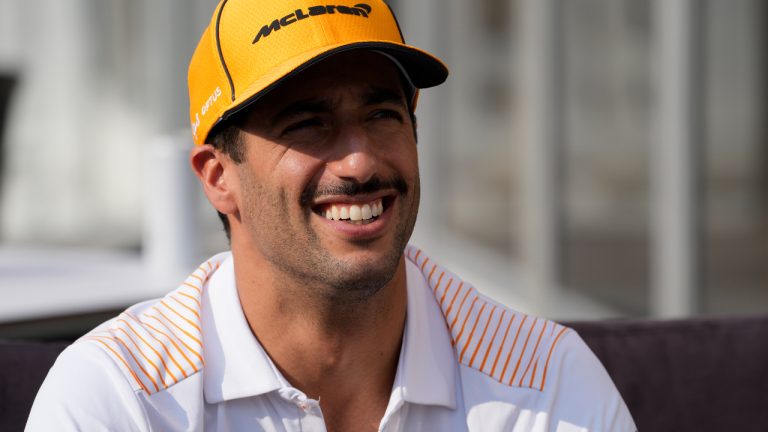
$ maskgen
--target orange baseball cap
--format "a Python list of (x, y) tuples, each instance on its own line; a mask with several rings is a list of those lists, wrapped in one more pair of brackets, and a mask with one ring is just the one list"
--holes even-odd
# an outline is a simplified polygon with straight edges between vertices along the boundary
[(337, 0), (331, 5), (312, 0), (221, 0), (191, 59), (188, 75), (190, 102), (190, 118), (195, 145), (205, 144), (211, 130), (219, 123), (228, 119), (289, 77), (336, 53), (356, 49), (365, 49), (378, 51), (395, 60), (416, 89), (439, 85), (446, 80), (448, 73), (446, 66), (436, 57), (405, 43), (397, 21), (389, 6), (382, 0), (347, 1)]

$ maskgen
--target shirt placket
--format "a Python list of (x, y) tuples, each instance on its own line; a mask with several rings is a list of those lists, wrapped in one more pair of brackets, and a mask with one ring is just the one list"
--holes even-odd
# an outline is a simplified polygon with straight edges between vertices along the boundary
[(308, 398), (301, 391), (291, 388), (280, 392), (281, 397), (286, 401), (295, 407), (297, 416), (298, 430), (304, 432), (325, 432), (326, 428), (321, 409), (318, 401)]

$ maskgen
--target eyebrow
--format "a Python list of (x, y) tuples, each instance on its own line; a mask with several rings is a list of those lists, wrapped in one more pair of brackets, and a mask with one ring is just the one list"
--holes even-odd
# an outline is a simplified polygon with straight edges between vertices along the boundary
[[(333, 105), (331, 102), (323, 99), (309, 99), (305, 100), (300, 100), (290, 104), (282, 109), (273, 117), (273, 121), (276, 122), (303, 114), (308, 114), (326, 113), (332, 111)], [(403, 95), (391, 89), (385, 88), (374, 88), (363, 96), (363, 105), (370, 106), (386, 103), (407, 106)]]

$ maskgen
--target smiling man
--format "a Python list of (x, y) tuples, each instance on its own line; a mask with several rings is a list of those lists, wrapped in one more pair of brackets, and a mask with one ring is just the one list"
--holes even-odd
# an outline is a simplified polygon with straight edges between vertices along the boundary
[(448, 73), (438, 58), (405, 44), (389, 7), (381, 1), (331, 5), (295, 0), (222, 0), (189, 65), (190, 117), (195, 144), (190, 160), (208, 198), (223, 220), (232, 251), (212, 257), (166, 297), (138, 304), (87, 334), (61, 354), (36, 399), (27, 430), (390, 431), (631, 431), (636, 429), (623, 401), (599, 362), (572, 329), (499, 305), (407, 243), (416, 221), (420, 194), (414, 110), (419, 89), (443, 83)]
[(419, 184), (415, 137), (411, 114), (396, 66), (385, 56), (377, 52), (353, 50), (336, 54), (283, 83), (260, 99), (243, 117), (227, 127), (238, 129), (231, 134), (242, 154), (233, 157), (217, 148), (216, 144), (200, 146), (193, 151), (192, 162), (210, 200), (219, 212), (228, 215), (235, 265), (238, 274), (254, 273), (252, 277), (279, 278), (279, 283), (271, 283), (279, 296), (291, 291), (289, 299), (298, 294), (302, 304), (309, 300), (330, 300), (332, 305), (346, 304), (353, 299), (356, 308), (390, 282), (401, 263), (402, 253), (415, 223), (419, 196)]

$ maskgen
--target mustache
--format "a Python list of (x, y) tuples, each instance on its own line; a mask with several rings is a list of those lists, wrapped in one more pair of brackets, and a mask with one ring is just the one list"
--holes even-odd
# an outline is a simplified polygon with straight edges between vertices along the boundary
[(379, 177), (374, 177), (366, 182), (361, 183), (350, 181), (345, 181), (341, 183), (332, 185), (311, 185), (303, 191), (300, 200), (302, 205), (309, 205), (315, 200), (330, 195), (342, 195), (351, 196), (374, 193), (381, 190), (392, 189), (396, 190), (401, 195), (405, 195), (408, 191), (408, 186), (406, 182), (403, 178), (398, 176), (390, 179), (383, 179)]

